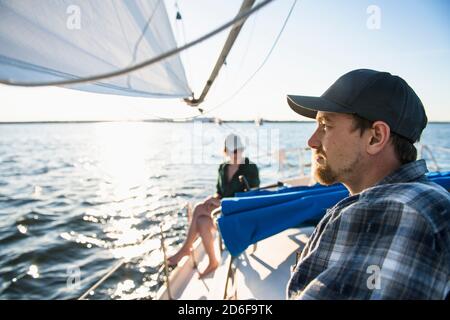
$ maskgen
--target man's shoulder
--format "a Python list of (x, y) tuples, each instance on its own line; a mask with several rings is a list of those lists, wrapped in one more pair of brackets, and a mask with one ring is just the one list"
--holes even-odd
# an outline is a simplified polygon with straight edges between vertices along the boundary
[(414, 216), (424, 218), (435, 232), (449, 227), (450, 219), (450, 194), (443, 188), (437, 184), (425, 179), (419, 181), (379, 185), (365, 190), (360, 196), (360, 201), (358, 201), (357, 207), (365, 207), (368, 209), (385, 208), (385, 213), (396, 214), (394, 213), (403, 214), (404, 211), (408, 211), (411, 218)]
[(222, 162), (219, 166), (218, 171), (221, 172), (223, 171), (227, 164), (229, 164), (229, 162), (227, 161)]
[(380, 201), (387, 201), (396, 203), (400, 203), (422, 210), (424, 206), (427, 207), (431, 206), (434, 208), (448, 209), (450, 204), (450, 193), (439, 185), (425, 178), (416, 181), (400, 183), (384, 184), (375, 186), (366, 190), (361, 193), (360, 198), (365, 200)]

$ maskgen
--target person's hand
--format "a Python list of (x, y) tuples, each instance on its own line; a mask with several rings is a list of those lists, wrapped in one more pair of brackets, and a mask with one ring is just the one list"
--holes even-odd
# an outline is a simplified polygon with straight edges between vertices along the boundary
[(213, 196), (210, 200), (211, 203), (216, 207), (220, 206), (221, 202), (219, 198), (214, 197)]
[(215, 197), (210, 197), (205, 200), (205, 204), (207, 207), (209, 212), (220, 206), (220, 199)]

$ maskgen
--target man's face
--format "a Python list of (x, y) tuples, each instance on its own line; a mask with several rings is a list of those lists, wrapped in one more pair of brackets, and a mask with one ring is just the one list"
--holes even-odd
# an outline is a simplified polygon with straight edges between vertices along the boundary
[(242, 163), (243, 149), (238, 149), (231, 152), (227, 152), (228, 157), (230, 158), (230, 162), (233, 164), (240, 164)]
[(364, 143), (359, 130), (354, 130), (353, 117), (350, 115), (337, 113), (323, 112), (318, 112), (316, 118), (318, 127), (308, 141), (308, 145), (313, 149), (313, 160), (314, 175), (317, 181), (322, 184), (329, 185), (338, 182), (346, 183), (355, 179), (358, 175), (363, 174), (361, 171), (364, 152)]

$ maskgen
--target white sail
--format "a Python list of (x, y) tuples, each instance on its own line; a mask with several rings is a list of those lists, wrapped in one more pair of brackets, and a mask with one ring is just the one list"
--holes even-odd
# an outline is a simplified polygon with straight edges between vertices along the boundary
[[(165, 6), (162, 0), (17, 0), (0, 0), (0, 79), (21, 82), (44, 82), (83, 78), (116, 71), (138, 64), (176, 47), (176, 42), (168, 18)], [(146, 97), (189, 97), (191, 93), (179, 55), (174, 55), (155, 64), (128, 74), (91, 83), (71, 85), (70, 88), (93, 92)]]

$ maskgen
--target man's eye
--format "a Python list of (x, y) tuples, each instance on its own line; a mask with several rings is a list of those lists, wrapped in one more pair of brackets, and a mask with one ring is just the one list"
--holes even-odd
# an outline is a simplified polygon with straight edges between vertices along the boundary
[(321, 123), (320, 126), (323, 130), (326, 130), (330, 127), (324, 123)]

